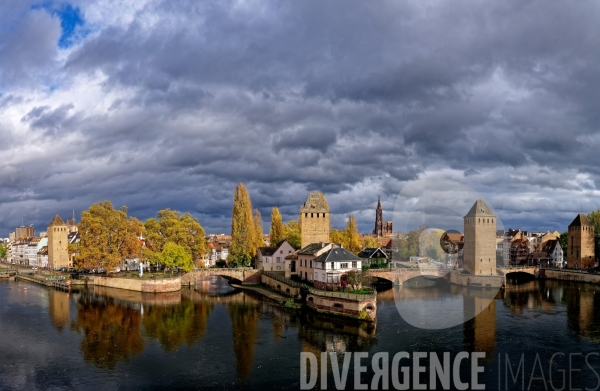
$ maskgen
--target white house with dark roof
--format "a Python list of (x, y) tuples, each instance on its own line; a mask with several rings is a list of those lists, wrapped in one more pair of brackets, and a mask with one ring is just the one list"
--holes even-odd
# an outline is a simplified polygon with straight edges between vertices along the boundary
[(315, 288), (322, 289), (337, 290), (341, 282), (345, 278), (345, 274), (351, 271), (362, 271), (362, 259), (345, 249), (340, 247), (334, 247), (325, 252), (313, 259), (313, 283)]

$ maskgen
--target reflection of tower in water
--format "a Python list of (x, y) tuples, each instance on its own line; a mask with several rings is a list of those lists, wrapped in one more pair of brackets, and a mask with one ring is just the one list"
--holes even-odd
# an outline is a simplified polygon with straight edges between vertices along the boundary
[[(477, 297), (477, 293), (472, 293), (464, 296), (464, 309), (465, 319), (469, 319), (464, 324), (464, 341), (465, 351), (486, 352), (486, 360), (491, 358), (495, 349), (496, 331), (496, 300), (490, 300), (487, 298)], [(473, 317), (474, 313), (478, 315)]]
[(69, 320), (70, 318), (70, 311), (69, 294), (62, 292), (54, 290), (49, 290), (49, 313), (50, 319), (52, 323), (60, 333)]

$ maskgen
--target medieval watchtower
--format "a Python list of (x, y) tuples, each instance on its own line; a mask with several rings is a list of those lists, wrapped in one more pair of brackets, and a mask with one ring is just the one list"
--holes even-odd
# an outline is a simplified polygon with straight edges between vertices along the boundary
[(301, 247), (303, 248), (309, 244), (314, 243), (322, 242), (326, 243), (330, 241), (329, 237), (330, 233), (330, 216), (328, 204), (323, 194), (315, 190), (309, 195), (307, 200), (300, 209), (299, 220), (301, 227)]
[(473, 275), (492, 276), (496, 276), (496, 228), (497, 218), (482, 200), (477, 200), (473, 206), (464, 218), (464, 269)]

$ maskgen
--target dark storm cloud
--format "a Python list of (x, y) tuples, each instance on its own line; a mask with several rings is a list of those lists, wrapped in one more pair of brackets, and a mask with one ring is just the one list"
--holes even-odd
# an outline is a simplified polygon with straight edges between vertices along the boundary
[[(600, 68), (598, 45), (600, 8), (596, 4), (513, 0), (495, 3), (451, 2), (326, 2), (314, 1), (279, 3), (241, 2), (155, 2), (107, 3), (72, 1), (73, 10), (79, 8), (83, 32), (68, 48), (58, 47), (62, 21), (46, 10), (17, 4), (0, 4), (0, 135), (6, 147), (0, 162), (0, 192), (5, 232), (25, 216), (45, 225), (55, 212), (66, 213), (106, 198), (129, 206), (131, 212), (145, 219), (165, 207), (193, 212), (208, 230), (228, 232), (233, 186), (245, 181), (266, 224), (272, 206), (280, 206), (286, 219), (294, 218), (309, 190), (324, 190), (335, 213), (334, 224), (342, 224), (349, 213), (357, 213), (361, 230), (371, 231), (377, 194), (382, 194), (385, 210), (391, 212), (394, 196), (406, 182), (430, 174), (455, 177), (487, 192), (508, 219), (529, 229), (546, 221), (569, 223), (569, 211), (578, 211), (580, 202), (593, 209), (596, 184), (600, 179), (599, 130)], [(543, 207), (517, 212), (526, 197)]]

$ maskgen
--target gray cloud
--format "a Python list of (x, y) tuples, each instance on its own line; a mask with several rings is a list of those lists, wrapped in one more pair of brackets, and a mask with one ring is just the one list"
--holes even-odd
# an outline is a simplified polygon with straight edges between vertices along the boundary
[(167, 207), (193, 212), (209, 231), (228, 232), (233, 188), (238, 181), (246, 182), (266, 224), (272, 206), (280, 206), (287, 219), (293, 218), (310, 190), (324, 190), (335, 214), (334, 225), (341, 225), (349, 213), (357, 214), (361, 231), (371, 231), (377, 194), (382, 194), (386, 213), (391, 212), (394, 197), (406, 182), (425, 175), (453, 176), (492, 198), (507, 225), (531, 229), (547, 224), (562, 230), (582, 205), (590, 210), (600, 206), (595, 200), (600, 173), (598, 96), (600, 75), (597, 46), (599, 8), (591, 4), (526, 1), (478, 4), (466, 1), (422, 3), (417, 1), (370, 3), (351, 1), (341, 4), (312, 1), (273, 4), (225, 2), (156, 2), (113, 8), (97, 2), (77, 2), (90, 33), (71, 48), (59, 50), (60, 20), (42, 9), (32, 9), (30, 5), (0, 4), (0, 20), (9, 32), (0, 36), (0, 136), (5, 146), (0, 163), (0, 211), (5, 218), (0, 228), (7, 232), (24, 217), (42, 227), (56, 213), (68, 214), (105, 198), (129, 206), (131, 212), (144, 219)]

